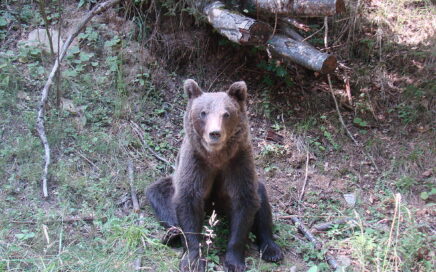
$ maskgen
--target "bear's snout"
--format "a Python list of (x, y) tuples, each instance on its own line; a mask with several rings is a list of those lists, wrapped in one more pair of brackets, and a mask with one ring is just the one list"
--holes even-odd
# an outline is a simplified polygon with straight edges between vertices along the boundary
[(221, 136), (221, 132), (217, 130), (210, 132), (209, 135), (210, 140), (215, 141), (219, 141), (219, 140)]

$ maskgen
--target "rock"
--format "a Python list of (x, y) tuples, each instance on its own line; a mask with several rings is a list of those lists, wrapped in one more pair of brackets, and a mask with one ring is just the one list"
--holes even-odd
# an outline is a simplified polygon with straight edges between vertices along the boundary
[(356, 203), (356, 197), (355, 193), (350, 193), (348, 194), (343, 194), (343, 196), (346, 202), (349, 207), (354, 207)]
[(338, 255), (337, 258), (338, 263), (339, 263), (342, 268), (345, 268), (350, 266), (352, 262), (351, 259), (344, 255)]
[[(36, 46), (41, 48), (44, 52), (48, 53), (52, 52), (50, 50), (50, 44), (46, 29), (42, 28), (38, 28), (30, 32), (27, 39), (21, 43), (27, 46)], [(59, 45), (58, 47), (59, 32), (56, 30), (50, 30), (50, 33), (53, 45), (53, 50), (56, 55), (60, 47), (61, 49), (63, 45), (63, 42), (61, 38), (59, 41)]]
[(422, 176), (423, 178), (427, 178), (431, 177), (433, 173), (432, 174), (432, 169), (429, 169), (427, 170), (422, 173)]
[(29, 95), (28, 95), (23, 91), (19, 91), (17, 94), (17, 96), (18, 98), (23, 100), (30, 101), (30, 99)]

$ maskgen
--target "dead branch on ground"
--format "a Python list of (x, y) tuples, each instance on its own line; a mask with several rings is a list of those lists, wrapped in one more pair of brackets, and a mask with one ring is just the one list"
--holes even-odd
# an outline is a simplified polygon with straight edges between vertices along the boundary
[(139, 204), (134, 183), (133, 163), (131, 159), (130, 158), (128, 161), (128, 173), (129, 183), (131, 191), (131, 198), (132, 202), (133, 210), (137, 214), (140, 210)]
[(306, 157), (306, 161), (305, 176), (302, 188), (299, 196), (299, 200), (298, 203), (301, 203), (303, 199), (305, 193), (305, 189), (307, 184), (308, 176), (309, 157), (309, 152), (307, 149)]
[[(69, 216), (64, 218), (45, 221), (44, 220), (43, 224), (64, 223), (73, 223), (82, 221), (85, 222), (89, 223), (95, 221), (99, 221), (106, 222), (108, 217), (104, 217), (98, 218), (93, 215), (89, 215), (83, 216), (77, 215), (79, 216)], [(11, 221), (11, 223), (20, 224), (37, 224), (40, 222), (36, 221)]]
[[(134, 171), (133, 162), (129, 157), (128, 162), (128, 176), (131, 193), (131, 197), (133, 209), (134, 214), (135, 213), (139, 213), (140, 219), (137, 223), (138, 226), (142, 226), (144, 222), (143, 221), (144, 215), (140, 210), (135, 187), (134, 186)], [(142, 264), (141, 256), (140, 256), (134, 261), (133, 266), (134, 270), (137, 271), (141, 270), (141, 262)]]
[[(297, 228), (305, 237), (308, 240), (312, 243), (317, 250), (321, 250), (323, 246), (323, 243), (314, 236), (313, 234), (303, 223), (297, 216), (291, 216), (289, 217), (294, 224)], [(333, 270), (337, 270), (340, 266), (332, 255), (327, 252), (325, 254), (325, 258), (327, 262)]]
[(352, 218), (348, 218), (341, 218), (331, 221), (318, 224), (312, 227), (312, 230), (321, 232), (322, 231), (327, 231), (334, 227), (336, 225), (341, 225), (355, 222), (356, 221)]
[(121, 0), (111, 0), (104, 2), (97, 5), (84, 17), (74, 30), (68, 37), (62, 48), (60, 53), (53, 66), (50, 74), (41, 92), (41, 98), (40, 102), (38, 106), (38, 112), (36, 122), (36, 128), (42, 143), (44, 147), (45, 155), (44, 157), (45, 161), (43, 173), (42, 178), (43, 195), (46, 199), (48, 196), (47, 182), (48, 170), (49, 166), (51, 162), (51, 152), (49, 144), (46, 136), (44, 120), (45, 114), (45, 108), (47, 103), (49, 91), (52, 84), (55, 76), (59, 69), (61, 62), (65, 56), (68, 48), (71, 44), (74, 39), (83, 29), (88, 22), (96, 15), (101, 13), (105, 11), (119, 2)]

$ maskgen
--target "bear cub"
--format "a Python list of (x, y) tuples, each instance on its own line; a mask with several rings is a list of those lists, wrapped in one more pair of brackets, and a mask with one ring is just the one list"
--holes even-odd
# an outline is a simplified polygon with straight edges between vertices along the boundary
[[(280, 248), (273, 240), (271, 211), (265, 187), (256, 177), (246, 106), (247, 100), (247, 87), (244, 81), (234, 82), (226, 92), (204, 93), (193, 79), (189, 79), (184, 82), (184, 90), (189, 99), (184, 118), (184, 127), (185, 135), (177, 159), (175, 172), (171, 176), (159, 179), (147, 189), (146, 195), (158, 219), (166, 228), (177, 227), (183, 231), (183, 242), (185, 253), (180, 263), (180, 271), (205, 271), (205, 261), (201, 252), (202, 230), (205, 214), (214, 210), (220, 215), (228, 216), (230, 231), (224, 265), (226, 271), (245, 271), (245, 250), (250, 230), (255, 234), (257, 244), (264, 260), (275, 262), (284, 258)], [(166, 242), (181, 236), (177, 231)]]

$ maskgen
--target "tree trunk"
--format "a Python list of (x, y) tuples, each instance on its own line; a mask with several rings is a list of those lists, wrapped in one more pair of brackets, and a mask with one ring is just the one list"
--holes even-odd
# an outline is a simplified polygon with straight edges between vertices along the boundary
[(265, 23), (257, 21), (254, 19), (247, 17), (236, 12), (224, 9), (224, 4), (218, 0), (204, 7), (204, 12), (207, 17), (208, 21), (219, 33), (236, 43), (244, 45), (262, 45), (266, 43), (272, 34), (273, 30), (270, 26)]
[(268, 42), (268, 46), (274, 58), (281, 59), (285, 62), (291, 61), (311, 70), (316, 71), (323, 73), (330, 73), (334, 71), (337, 66), (337, 62), (336, 57), (319, 51), (306, 43), (294, 40), (283, 35), (278, 35), (273, 36)]
[(260, 12), (276, 14), (283, 15), (291, 15), (299, 17), (321, 17), (330, 16), (345, 11), (345, 5), (344, 0), (249, 0), (249, 3), (255, 7)]

